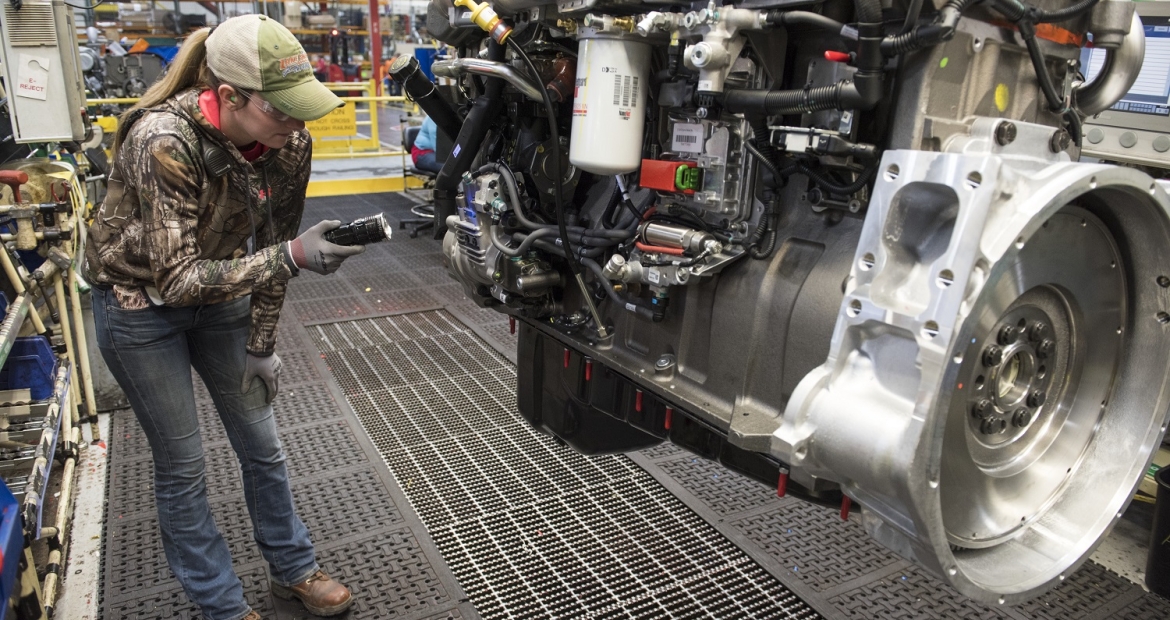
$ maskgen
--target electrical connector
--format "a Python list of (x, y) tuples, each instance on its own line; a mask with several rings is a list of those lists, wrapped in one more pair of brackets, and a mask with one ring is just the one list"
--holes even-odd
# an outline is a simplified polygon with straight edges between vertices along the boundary
[(512, 27), (502, 21), (498, 15), (487, 2), (478, 3), (473, 0), (455, 0), (455, 5), (465, 7), (471, 11), (471, 20), (478, 26), (486, 32), (498, 43), (503, 45), (512, 32)]

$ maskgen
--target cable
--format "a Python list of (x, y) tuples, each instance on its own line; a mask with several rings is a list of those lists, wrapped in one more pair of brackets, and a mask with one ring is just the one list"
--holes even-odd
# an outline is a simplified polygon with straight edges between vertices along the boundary
[(562, 153), (557, 126), (555, 109), (546, 89), (539, 82), (539, 73), (530, 58), (516, 40), (509, 38), (507, 43), (525, 63), (536, 87), (540, 90), (547, 117), (552, 149), (554, 202), (557, 214), (557, 223), (567, 259), (574, 277), (581, 278), (581, 266), (568, 244), (568, 236), (565, 218), (565, 210), (561, 194), (563, 177), (561, 166)]
[(805, 164), (801, 163), (797, 165), (799, 171), (821, 188), (837, 194), (850, 195), (855, 193), (867, 185), (877, 173), (877, 166), (872, 166), (862, 171), (854, 181), (845, 185), (840, 185), (816, 170), (811, 168)]
[(547, 117), (552, 145), (554, 202), (556, 207), (558, 228), (560, 232), (561, 240), (570, 269), (576, 280), (592, 317), (596, 323), (598, 334), (603, 338), (608, 337), (608, 331), (597, 311), (591, 295), (585, 284), (579, 259), (569, 246), (565, 209), (562, 198), (563, 173), (561, 166), (562, 151), (559, 139), (556, 112), (548, 92), (540, 81), (540, 75), (532, 61), (515, 39), (508, 38), (507, 43), (523, 60), (529, 71), (536, 87), (540, 90)]
[(910, 32), (920, 16), (923, 5), (923, 0), (911, 0), (903, 26), (899, 34), (905, 34)]
[(64, 4), (73, 8), (84, 10), (91, 10), (107, 2), (107, 0), (100, 0), (94, 4), (88, 5), (77, 5), (66, 1)]
[(786, 175), (782, 175), (780, 170), (766, 157), (762, 154), (758, 148), (754, 145), (752, 141), (744, 141), (745, 146), (753, 155), (761, 165), (765, 166), (772, 174), (774, 180), (779, 181)]

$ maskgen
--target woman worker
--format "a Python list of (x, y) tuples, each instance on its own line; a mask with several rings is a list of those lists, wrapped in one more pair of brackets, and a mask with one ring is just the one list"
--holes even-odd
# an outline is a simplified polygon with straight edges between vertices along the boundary
[(207, 386), (238, 459), (255, 540), (268, 564), (272, 592), (281, 598), (300, 600), (313, 614), (333, 616), (353, 603), (349, 590), (320, 570), (308, 531), (296, 513), (272, 407), (281, 363), (274, 351), (278, 318), (288, 281), (304, 268), (325, 275), (365, 248), (333, 245), (322, 236), (341, 222), (321, 221), (298, 237), (310, 169), (311, 143), (304, 121), (320, 118), (344, 103), (317, 81), (303, 48), (286, 28), (265, 16), (246, 15), (191, 34), (169, 70), (121, 120), (107, 196), (89, 231), (84, 272), (94, 287), (94, 310), (99, 348), (148, 437), (154, 461), (155, 494), (163, 545), (171, 571), (208, 620), (260, 619), (247, 604), (226, 543), (212, 519), (204, 477), (204, 458), (191, 378), (192, 365)]

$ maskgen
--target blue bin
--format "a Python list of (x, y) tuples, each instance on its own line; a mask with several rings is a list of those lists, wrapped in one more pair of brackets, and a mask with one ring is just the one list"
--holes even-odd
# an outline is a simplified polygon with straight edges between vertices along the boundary
[[(8, 601), (19, 581), (19, 561), (23, 551), (23, 532), (19, 506), (13, 495), (5, 484), (0, 483), (0, 601)], [(9, 605), (0, 605), (0, 620), (4, 620)]]
[(52, 395), (54, 386), (57, 360), (46, 337), (42, 336), (17, 338), (0, 373), (0, 390), (30, 389), (32, 401), (43, 401)]
[(432, 66), (438, 53), (438, 48), (419, 47), (414, 50), (414, 55), (418, 62), (422, 71), (430, 81), (434, 81), (435, 77), (432, 70)]

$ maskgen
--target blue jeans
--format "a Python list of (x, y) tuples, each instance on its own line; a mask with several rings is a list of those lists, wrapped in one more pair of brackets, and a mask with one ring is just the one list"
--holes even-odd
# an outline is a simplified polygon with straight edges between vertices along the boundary
[(444, 162), (437, 161), (434, 151), (420, 155), (414, 163), (414, 167), (418, 169), (438, 174), (442, 169)]
[(241, 582), (233, 570), (229, 547), (215, 525), (207, 498), (203, 450), (191, 376), (192, 365), (207, 385), (241, 466), (246, 503), (253, 523), (254, 538), (269, 565), (272, 581), (288, 586), (305, 580), (318, 569), (308, 531), (296, 513), (272, 406), (265, 403), (266, 387), (256, 378), (246, 392), (240, 393), (250, 324), (249, 297), (213, 305), (180, 308), (154, 307), (138, 310), (123, 310), (112, 292), (94, 287), (93, 305), (98, 345), (112, 373), (125, 392), (148, 439), (153, 456), (155, 494), (162, 540), (169, 566), (189, 598), (199, 606), (206, 620), (239, 620), (249, 613)]

